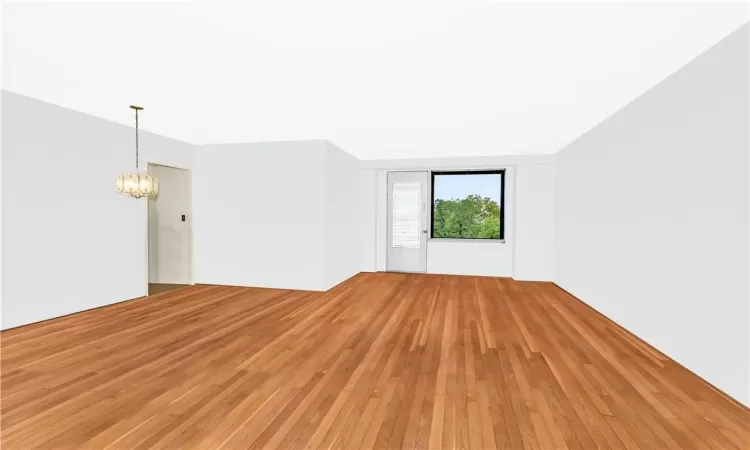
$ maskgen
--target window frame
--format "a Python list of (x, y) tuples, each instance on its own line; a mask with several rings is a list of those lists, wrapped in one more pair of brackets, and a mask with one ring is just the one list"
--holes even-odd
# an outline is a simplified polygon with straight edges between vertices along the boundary
[[(506, 192), (505, 187), (505, 169), (494, 169), (490, 170), (460, 170), (430, 171), (430, 208), (429, 212), (430, 230), (430, 239), (439, 240), (458, 240), (469, 241), (474, 240), (479, 241), (504, 242), (505, 238), (505, 196)], [(500, 202), (499, 206), (500, 210), (500, 238), (484, 238), (474, 237), (470, 238), (464, 237), (434, 237), (434, 231), (435, 179), (436, 175), (440, 176), (451, 175), (500, 175)]]

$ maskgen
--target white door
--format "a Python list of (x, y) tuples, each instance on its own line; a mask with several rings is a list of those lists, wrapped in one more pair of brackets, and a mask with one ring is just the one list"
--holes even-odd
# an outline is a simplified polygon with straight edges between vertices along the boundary
[(153, 164), (149, 164), (148, 171), (159, 178), (159, 195), (155, 198), (149, 198), (148, 213), (149, 228), (148, 233), (149, 268), (149, 282), (164, 284), (191, 284), (190, 207), (191, 203), (190, 180), (190, 172), (186, 170)]
[(420, 272), (426, 272), (427, 215), (427, 209), (429, 200), (427, 192), (428, 180), (428, 172), (389, 172), (387, 177), (388, 187), (388, 217), (386, 267), (387, 271)]

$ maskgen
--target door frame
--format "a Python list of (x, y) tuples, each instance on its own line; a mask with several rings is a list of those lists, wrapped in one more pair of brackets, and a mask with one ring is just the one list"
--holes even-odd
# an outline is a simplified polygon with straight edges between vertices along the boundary
[(386, 227), (385, 234), (385, 263), (384, 272), (393, 273), (414, 273), (418, 274), (425, 273), (429, 273), (427, 265), (428, 259), (428, 246), (427, 244), (431, 237), (429, 233), (429, 224), (431, 220), (431, 208), (426, 205), (430, 203), (429, 199), (425, 199), (426, 203), (425, 208), (426, 224), (428, 232), (425, 242), (424, 250), (425, 260), (425, 270), (421, 272), (393, 271), (388, 269), (388, 238), (389, 230), (392, 226), (388, 219), (391, 215), (389, 209), (390, 199), (392, 195), (389, 189), (389, 183), (388, 181), (390, 173), (426, 173), (427, 177), (425, 189), (428, 195), (430, 195), (431, 189), (431, 169), (408, 169), (404, 170), (394, 169), (389, 169), (385, 171), (385, 191), (386, 195), (385, 204), (385, 223)]
[[(188, 278), (190, 286), (195, 284), (194, 275), (194, 264), (192, 222), (193, 219), (192, 214), (192, 170), (188, 168), (174, 165), (154, 162), (149, 160), (147, 163), (147, 170), (153, 166), (157, 166), (180, 170), (188, 171), (188, 201), (189, 207), (187, 213), (189, 218), (188, 223), (188, 257), (189, 261), (188, 268)], [(145, 292), (148, 297), (150, 279), (149, 242), (149, 219), (150, 215), (148, 202), (150, 198), (146, 197), (146, 204), (145, 225), (146, 229), (145, 238)]]

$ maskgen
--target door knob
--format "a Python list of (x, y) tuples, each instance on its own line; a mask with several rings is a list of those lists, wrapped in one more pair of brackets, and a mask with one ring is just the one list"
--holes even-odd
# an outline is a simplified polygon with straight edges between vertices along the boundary
[(421, 230), (422, 232), (422, 234), (426, 234), (429, 232), (426, 230)]

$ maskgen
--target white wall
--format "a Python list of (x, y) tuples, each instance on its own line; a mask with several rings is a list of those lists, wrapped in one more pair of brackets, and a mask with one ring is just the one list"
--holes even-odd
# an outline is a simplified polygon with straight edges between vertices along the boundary
[(324, 249), (324, 264), (325, 290), (342, 282), (361, 271), (362, 267), (361, 237), (360, 190), (359, 160), (329, 142), (326, 141), (324, 177), (325, 200)]
[[(19, 326), (145, 295), (147, 283), (146, 200), (129, 198), (115, 191), (115, 179), (119, 173), (134, 170), (134, 129), (13, 93), (3, 91), (3, 282), (3, 329)], [(191, 167), (193, 146), (146, 132), (141, 132), (141, 167), (145, 169), (147, 161)], [(141, 115), (141, 124), (148, 124), (149, 107)]]
[[(506, 169), (505, 228), (505, 242), (428, 240), (427, 247), (427, 273), (515, 277), (515, 264), (520, 264), (519, 272), (521, 279), (552, 280), (552, 247), (553, 223), (550, 219), (553, 215), (554, 155), (536, 155), (531, 156), (510, 156), (447, 158), (408, 160), (361, 161), (361, 176), (365, 183), (375, 183), (375, 200), (371, 199), (369, 191), (365, 190), (361, 200), (367, 209), (376, 211), (376, 227), (372, 238), (372, 230), (362, 232), (364, 238), (375, 242), (375, 270), (386, 271), (387, 192), (386, 173), (395, 170)], [(526, 230), (520, 235), (524, 253), (519, 259), (515, 255), (518, 238), (518, 230), (522, 227)], [(518, 213), (522, 201), (526, 206)], [(375, 170), (374, 176), (367, 171)], [(518, 190), (519, 182), (523, 189)]]
[(235, 285), (312, 290), (326, 290), (324, 278), (325, 180), (325, 158), (327, 141), (307, 141), (197, 146), (195, 156), (195, 168), (193, 176), (193, 222), (195, 277), (196, 283)]
[(377, 254), (376, 247), (377, 243), (378, 221), (377, 194), (378, 172), (374, 169), (361, 168), (359, 171), (359, 188), (360, 234), (360, 249), (362, 261), (361, 271), (366, 272), (373, 272), (377, 271)]
[(746, 405), (750, 404), (748, 272), (748, 162), (749, 144), (748, 81), (748, 24), (577, 140), (558, 155), (556, 188), (555, 281), (567, 290)]
[(516, 167), (516, 175), (515, 242), (513, 277), (518, 280), (528, 280), (551, 281), (554, 276), (554, 206), (555, 164), (548, 163), (538, 164), (521, 164)]
[(507, 277), (513, 276), (512, 257), (512, 240), (507, 238), (505, 242), (494, 242), (472, 241), (468, 242), (428, 240), (427, 249), (427, 273), (440, 274), (469, 275)]

